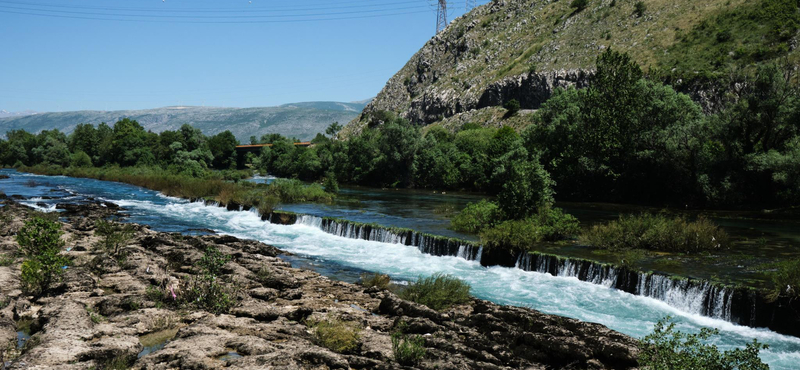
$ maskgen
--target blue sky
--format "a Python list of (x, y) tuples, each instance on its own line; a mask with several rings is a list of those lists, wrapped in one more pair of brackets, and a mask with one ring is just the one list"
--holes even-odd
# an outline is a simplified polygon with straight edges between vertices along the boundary
[[(431, 0), (135, 0), (0, 0), (0, 109), (11, 111), (31, 110), (48, 111), (140, 109), (176, 105), (196, 105), (238, 107), (269, 106), (302, 101), (353, 101), (369, 98), (377, 94), (387, 81), (434, 34), (436, 15)], [(464, 12), (465, 1), (450, 1), (450, 20)]]

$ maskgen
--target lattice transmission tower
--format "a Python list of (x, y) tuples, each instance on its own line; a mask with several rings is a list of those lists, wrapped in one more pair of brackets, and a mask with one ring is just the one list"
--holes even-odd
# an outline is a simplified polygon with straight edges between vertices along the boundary
[(436, 32), (437, 34), (443, 30), (447, 25), (447, 0), (438, 0), (437, 13), (437, 17)]
[(466, 0), (465, 11), (466, 12), (468, 12), (474, 8), (477, 4), (477, 0)]

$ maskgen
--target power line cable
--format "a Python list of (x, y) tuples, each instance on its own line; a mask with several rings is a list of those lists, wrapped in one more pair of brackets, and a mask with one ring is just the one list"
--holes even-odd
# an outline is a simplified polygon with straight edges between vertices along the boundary
[(382, 9), (337, 12), (317, 13), (294, 14), (274, 15), (231, 15), (219, 16), (197, 15), (148, 15), (128, 14), (106, 13), (60, 10), (46, 10), (23, 7), (9, 6), (0, 5), (0, 9), (12, 9), (18, 11), (31, 11), (58, 14), (119, 17), (138, 18), (178, 19), (261, 19), (266, 18), (275, 19), (286, 18), (309, 17), (337, 15), (364, 14), (379, 13), (390, 11), (400, 11), (420, 9), (420, 6), (402, 7), (398, 8)]
[(14, 14), (45, 17), (56, 18), (107, 21), (132, 22), (159, 23), (174, 23), (197, 24), (249, 24), (272, 23), (295, 23), (325, 21), (348, 20), (374, 18), (427, 13), (427, 10), (419, 11), (412, 11), (361, 16), (337, 17), (306, 19), (267, 20), (253, 21), (185, 21), (177, 20), (173, 21), (167, 20), (145, 19), (104, 18), (84, 16), (74, 16), (68, 15), (26, 12), (21, 11), (3, 10), (0, 7), (0, 13)]

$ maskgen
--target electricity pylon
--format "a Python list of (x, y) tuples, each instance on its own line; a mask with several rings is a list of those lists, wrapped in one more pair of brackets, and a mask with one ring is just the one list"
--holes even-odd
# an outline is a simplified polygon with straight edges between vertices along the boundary
[(447, 0), (438, 0), (437, 15), (437, 19), (436, 32), (437, 34), (443, 30), (447, 25)]
[(477, 0), (466, 0), (465, 11), (466, 12), (468, 12), (474, 8), (477, 4)]

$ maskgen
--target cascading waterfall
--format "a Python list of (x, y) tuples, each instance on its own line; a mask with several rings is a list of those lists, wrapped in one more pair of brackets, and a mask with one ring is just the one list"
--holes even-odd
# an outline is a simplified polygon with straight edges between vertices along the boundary
[[(549, 274), (555, 276), (576, 278), (582, 281), (656, 299), (687, 312), (738, 323), (747, 323), (747, 318), (734, 318), (732, 313), (734, 290), (698, 280), (673, 278), (658, 274), (634, 272), (608, 265), (586, 260), (573, 259), (536, 253), (520, 253), (516, 259), (515, 267), (523, 270)], [(466, 242), (414, 232), (413, 230), (392, 229), (366, 224), (361, 224), (309, 215), (297, 215), (295, 223), (319, 229), (327, 233), (346, 238), (366, 240), (394, 244), (399, 244), (417, 247), (423, 253), (438, 256), (454, 256), (468, 260), (480, 262), (483, 254), (483, 247)], [(272, 213), (269, 218), (272, 223)]]
[(346, 238), (367, 240), (392, 244), (399, 244), (417, 247), (422, 253), (438, 256), (456, 256), (467, 260), (480, 262), (483, 252), (483, 248), (466, 242), (418, 233), (414, 231), (390, 229), (364, 224), (360, 224), (308, 215), (298, 215), (296, 224), (317, 228), (327, 233)]
[[(576, 260), (555, 256), (539, 254), (520, 253), (515, 264), (516, 268), (564, 277), (572, 277), (591, 283), (621, 290), (631, 293), (656, 299), (687, 312), (729, 321), (732, 321), (732, 302), (734, 293), (733, 289), (715, 285), (705, 281), (686, 279), (679, 279), (657, 274), (624, 271), (624, 277), (621, 271), (611, 266), (583, 260)], [(631, 283), (632, 279), (636, 281), (635, 285)]]

